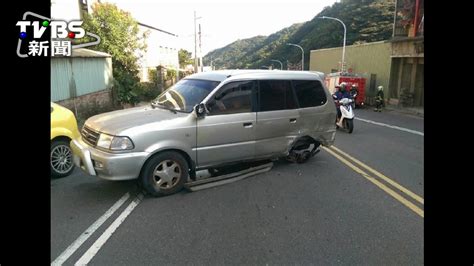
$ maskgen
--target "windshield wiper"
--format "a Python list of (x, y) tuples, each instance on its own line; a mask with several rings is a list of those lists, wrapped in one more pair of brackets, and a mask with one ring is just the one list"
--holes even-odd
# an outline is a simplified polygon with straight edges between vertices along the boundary
[(175, 114), (177, 114), (177, 111), (173, 109), (164, 107), (162, 108), (170, 111), (174, 113)]
[(177, 114), (177, 110), (166, 107), (165, 105), (154, 102), (151, 102), (151, 106), (154, 108), (157, 107), (163, 109), (168, 110), (174, 113), (175, 114)]

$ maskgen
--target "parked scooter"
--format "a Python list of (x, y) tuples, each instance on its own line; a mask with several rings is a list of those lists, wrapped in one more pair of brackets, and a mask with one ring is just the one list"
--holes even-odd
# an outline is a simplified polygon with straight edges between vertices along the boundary
[(353, 122), (355, 116), (353, 110), (352, 105), (354, 102), (354, 100), (349, 98), (342, 98), (341, 100), (337, 101), (337, 99), (335, 95), (333, 97), (339, 104), (338, 108), (339, 108), (341, 115), (341, 116), (336, 119), (336, 124), (337, 128), (341, 128), (345, 130), (349, 133), (352, 133), (354, 125)]

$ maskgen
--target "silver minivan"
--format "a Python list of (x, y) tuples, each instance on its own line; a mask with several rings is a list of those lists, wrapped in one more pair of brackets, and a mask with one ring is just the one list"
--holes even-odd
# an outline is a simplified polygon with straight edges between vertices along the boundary
[(93, 116), (86, 121), (81, 131), (81, 137), (70, 141), (75, 164), (88, 174), (111, 180), (138, 179), (147, 192), (155, 196), (172, 194), (182, 189), (185, 183), (196, 178), (196, 170), (207, 169), (211, 170), (234, 163), (268, 159), (284, 158), (301, 164), (318, 152), (320, 145), (328, 146), (333, 144), (336, 132), (336, 107), (328, 90), (324, 85), (322, 73), (295, 71), (250, 70), (226, 70), (200, 73), (186, 77), (161, 94), (148, 106), (116, 111)]

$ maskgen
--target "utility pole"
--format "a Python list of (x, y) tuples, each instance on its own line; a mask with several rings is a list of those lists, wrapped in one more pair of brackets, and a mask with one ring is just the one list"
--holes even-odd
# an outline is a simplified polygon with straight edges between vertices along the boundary
[(200, 17), (196, 17), (196, 11), (194, 11), (194, 36), (195, 46), (194, 61), (194, 65), (195, 73), (199, 72), (198, 63), (197, 46), (197, 40), (196, 23), (197, 19), (202, 18)]
[(199, 24), (199, 58), (200, 72), (203, 72), (203, 66), (202, 49), (202, 40), (201, 42), (202, 38), (201, 29), (201, 24)]

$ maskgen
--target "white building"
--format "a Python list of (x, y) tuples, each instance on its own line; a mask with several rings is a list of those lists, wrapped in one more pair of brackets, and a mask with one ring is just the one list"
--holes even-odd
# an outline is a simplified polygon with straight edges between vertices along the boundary
[(141, 81), (149, 81), (148, 72), (149, 69), (155, 69), (159, 66), (162, 66), (168, 69), (179, 70), (178, 45), (178, 36), (176, 35), (157, 28), (150, 25), (144, 24), (139, 22), (140, 32), (146, 31), (150, 32), (146, 41), (147, 45), (147, 51), (143, 56), (139, 63), (141, 68), (140, 77)]

